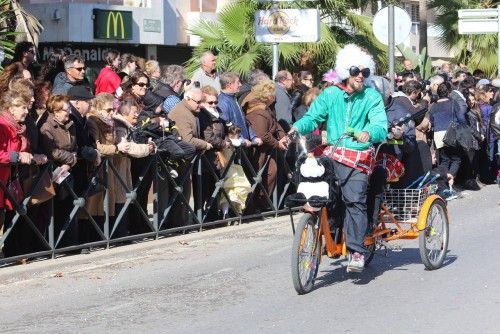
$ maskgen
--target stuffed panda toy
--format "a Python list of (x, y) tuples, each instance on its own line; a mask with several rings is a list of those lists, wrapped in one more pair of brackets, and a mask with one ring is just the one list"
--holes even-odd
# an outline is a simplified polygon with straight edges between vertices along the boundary
[(329, 158), (325, 157), (316, 158), (311, 154), (305, 158), (299, 159), (298, 167), (296, 172), (295, 179), (298, 184), (296, 193), (288, 196), (285, 204), (290, 207), (308, 204), (313, 207), (321, 207), (335, 200), (337, 194), (332, 162)]

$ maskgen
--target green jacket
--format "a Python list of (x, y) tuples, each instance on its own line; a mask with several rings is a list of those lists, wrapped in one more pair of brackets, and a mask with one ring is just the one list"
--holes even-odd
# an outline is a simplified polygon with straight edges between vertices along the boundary
[(356, 150), (364, 150), (368, 148), (373, 144), (382, 142), (386, 139), (388, 131), (387, 128), (388, 124), (383, 101), (381, 95), (374, 89), (366, 86), (362, 91), (356, 92), (351, 95), (338, 87), (333, 86), (324, 90), (315, 100), (305, 115), (298, 121), (294, 125), (302, 135), (310, 133), (322, 123), (326, 121), (327, 141), (329, 145), (334, 145), (339, 137), (346, 132), (347, 128), (353, 128), (355, 133), (366, 131), (370, 134), (370, 141), (366, 143), (360, 143), (350, 137), (343, 140), (339, 143), (339, 147), (344, 147)]

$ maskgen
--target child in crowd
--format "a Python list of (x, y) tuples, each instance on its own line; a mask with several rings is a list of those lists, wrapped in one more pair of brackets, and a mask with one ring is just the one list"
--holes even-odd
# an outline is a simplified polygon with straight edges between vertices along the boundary
[[(224, 185), (224, 189), (228, 195), (232, 205), (239, 215), (241, 215), (246, 206), (246, 200), (251, 190), (251, 185), (246, 177), (242, 166), (234, 162), (229, 168), (229, 170), (225, 178)], [(242, 143), (241, 138), (241, 129), (234, 125), (228, 125), (228, 138), (231, 144), (231, 145), (223, 150), (224, 159), (227, 165), (230, 160), (236, 147), (240, 147)], [(221, 193), (220, 203), (221, 211), (222, 209), (223, 218), (225, 218), (229, 210), (229, 204), (225, 196)]]

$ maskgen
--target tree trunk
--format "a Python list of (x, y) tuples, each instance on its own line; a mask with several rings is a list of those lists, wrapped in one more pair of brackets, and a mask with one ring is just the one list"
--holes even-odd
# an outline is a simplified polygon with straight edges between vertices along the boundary
[[(427, 0), (419, 0), (419, 54), (424, 47), (428, 48), (427, 47)], [(427, 54), (428, 54), (429, 49), (428, 51), (427, 49)]]

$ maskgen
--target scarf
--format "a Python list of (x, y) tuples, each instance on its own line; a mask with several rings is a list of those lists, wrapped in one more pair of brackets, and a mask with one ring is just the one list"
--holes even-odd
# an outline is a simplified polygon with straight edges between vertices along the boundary
[(26, 125), (24, 124), (18, 123), (14, 118), (10, 112), (6, 111), (0, 113), (0, 117), (2, 117), (11, 127), (15, 129), (17, 137), (18, 137), (21, 143), (21, 146), (19, 150), (21, 152), (27, 152), (29, 148), (29, 142), (25, 134), (26, 132)]
[(218, 119), (220, 115), (216, 108), (209, 107), (205, 107), (205, 109), (209, 114)]

